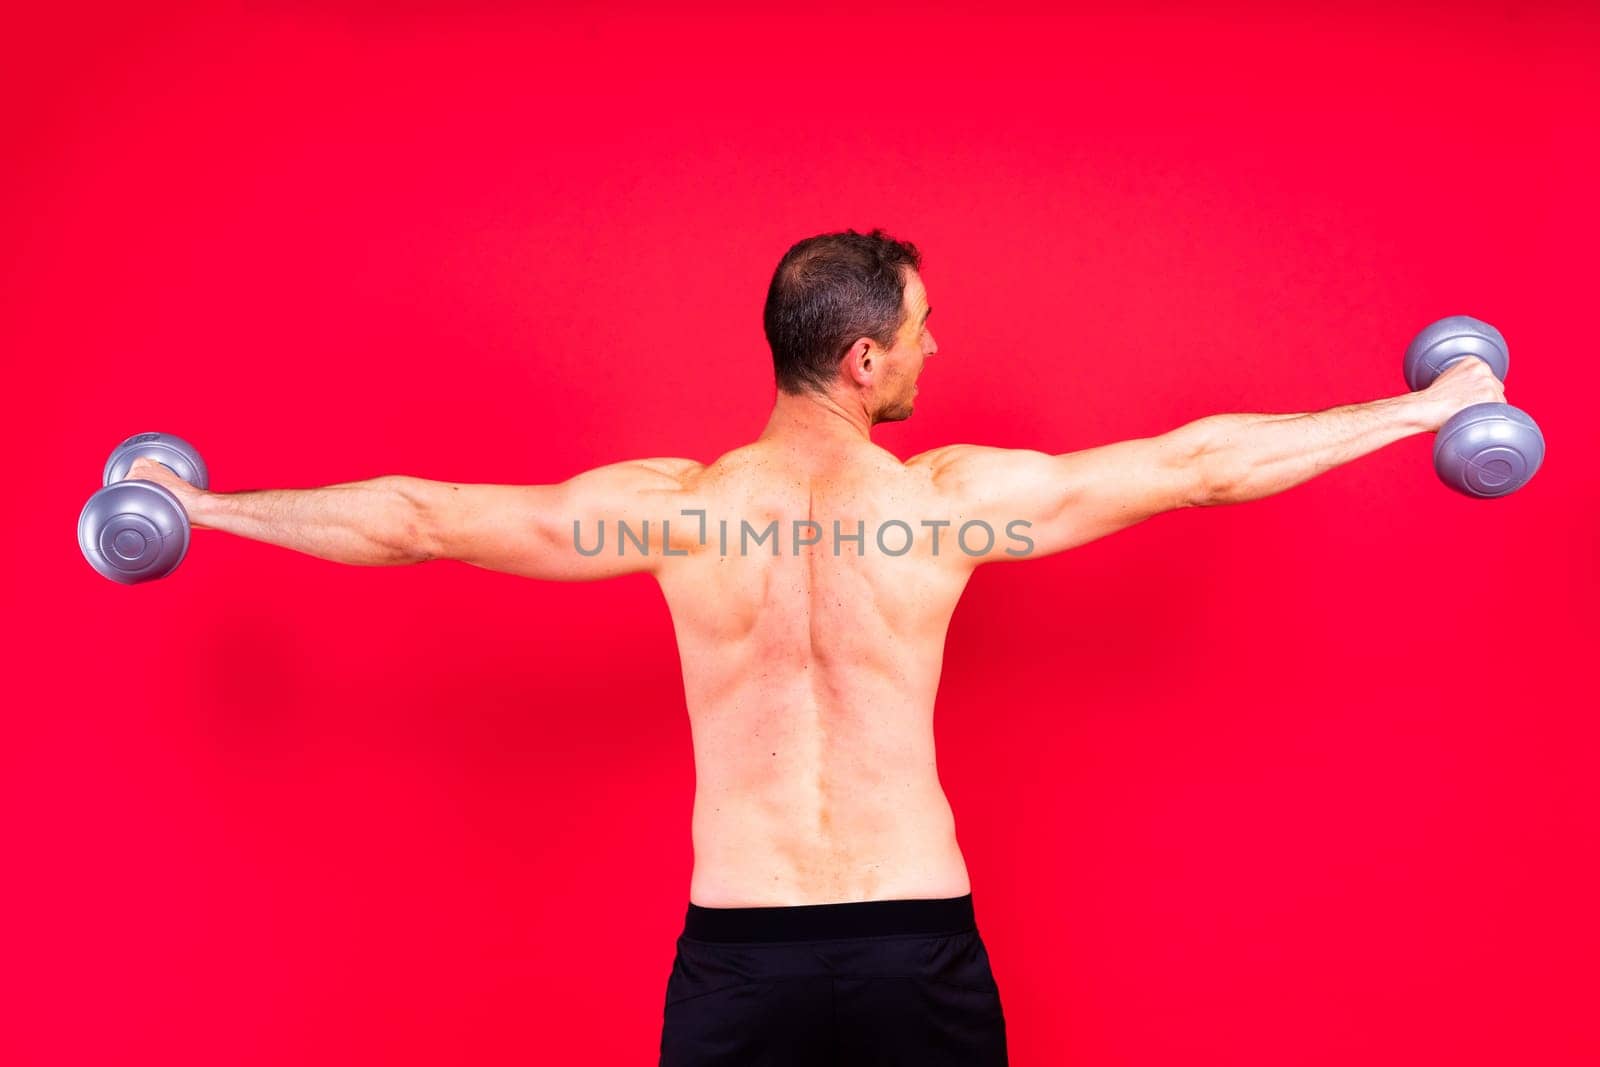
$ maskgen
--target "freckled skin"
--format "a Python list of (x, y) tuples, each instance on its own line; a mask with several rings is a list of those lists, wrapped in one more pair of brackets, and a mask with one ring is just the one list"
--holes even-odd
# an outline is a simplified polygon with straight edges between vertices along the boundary
[[(925, 530), (903, 557), (886, 556), (871, 539), (881, 523), (951, 517), (924, 467), (909, 467), (867, 438), (871, 423), (909, 417), (916, 378), (936, 346), (923, 321), (927, 294), (913, 272), (906, 289), (907, 318), (893, 347), (851, 351), (855, 377), (828, 397), (780, 395), (762, 437), (683, 477), (685, 507), (704, 507), (713, 532), (718, 518), (747, 519), (757, 529), (776, 518), (785, 541), (776, 557), (767, 549), (740, 556), (730, 528), (728, 557), (719, 555), (715, 533), (686, 557), (665, 557), (656, 572), (675, 626), (692, 729), (697, 782), (693, 822), (695, 861), (689, 899), (707, 907), (793, 905), (870, 899), (960, 896), (971, 888), (935, 763), (933, 712), (947, 625), (973, 566), (944, 538), (937, 558)], [(822, 542), (794, 551), (789, 526), (796, 518), (820, 523)], [(846, 534), (864, 520), (868, 545), (833, 539), (835, 520)]]
[[(420, 479), (403, 480), (426, 534), (426, 555), (545, 580), (586, 581), (648, 570), (664, 590), (678, 644), (696, 763), (691, 901), (706, 907), (775, 906), (964, 895), (971, 887), (935, 765), (933, 712), (948, 621), (973, 570), (981, 563), (1043, 557), (1125, 528), (1161, 512), (1205, 502), (1218, 479), (1203, 469), (1209, 433), (1203, 421), (1160, 435), (1060, 455), (970, 444), (948, 444), (902, 461), (870, 441), (873, 424), (910, 417), (925, 361), (939, 350), (927, 327), (928, 297), (916, 271), (906, 272), (901, 325), (889, 346), (861, 337), (841, 357), (827, 390), (778, 395), (762, 435), (707, 464), (684, 458), (637, 459), (586, 471), (555, 486), (466, 486), (458, 496)], [(575, 550), (576, 527), (593, 546), (601, 522), (645, 531), (648, 553)], [(960, 538), (969, 521), (991, 530), (975, 549)], [(778, 540), (749, 541), (776, 521)], [(1027, 528), (1021, 551), (1011, 531), (1017, 521)]]

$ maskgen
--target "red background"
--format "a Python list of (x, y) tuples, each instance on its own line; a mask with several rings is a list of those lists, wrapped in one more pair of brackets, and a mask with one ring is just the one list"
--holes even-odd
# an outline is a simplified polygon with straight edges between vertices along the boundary
[(616, 459), (675, 454), (707, 460), (760, 432), (772, 395), (760, 302), (782, 251), (818, 231), (879, 226), (921, 245), (940, 351), (923, 378), (916, 417), (878, 436), (900, 456), (959, 440), (1061, 451), (1156, 433), (1216, 411), (1301, 412), (1400, 393), (1403, 348), (1432, 319), (1470, 312), (1504, 330), (1512, 353), (1508, 398), (1538, 418), (1550, 447), (1544, 470), (1512, 498), (1470, 501), (1438, 483), (1423, 434), (1279, 496), (1237, 507), (1180, 512), (1047, 561), (980, 570), (953, 622), (937, 716), (942, 767), (1006, 1011), (1015, 1064), (1575, 1064), (1596, 1058), (1596, 364), (1586, 330), (1594, 311), (1600, 19), (1593, 5), (1347, 6), (1313, 15), (1248, 5), (983, 14), (936, 3), (756, 16), (716, 9), (258, 3), (233, 9), (68, 10), (5, 17), (0, 317), (10, 449), (3, 780), (5, 993), (0, 1057), (12, 1064), (654, 1063), (666, 980), (687, 897), (693, 766), (669, 617), (649, 578), (541, 585), (452, 563), (364, 570), (208, 532), (171, 579), (130, 589), (99, 578), (78, 554), (74, 522), (115, 442), (161, 429), (197, 443), (220, 491), (315, 486), (393, 473), (474, 482), (550, 482)]

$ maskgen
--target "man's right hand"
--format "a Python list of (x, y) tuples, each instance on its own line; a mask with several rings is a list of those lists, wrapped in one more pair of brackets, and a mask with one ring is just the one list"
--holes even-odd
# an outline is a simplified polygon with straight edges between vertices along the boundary
[(1483, 359), (1469, 356), (1461, 359), (1448, 367), (1424, 389), (1417, 394), (1424, 407), (1427, 430), (1435, 433), (1455, 414), (1466, 407), (1481, 403), (1505, 403), (1504, 386)]

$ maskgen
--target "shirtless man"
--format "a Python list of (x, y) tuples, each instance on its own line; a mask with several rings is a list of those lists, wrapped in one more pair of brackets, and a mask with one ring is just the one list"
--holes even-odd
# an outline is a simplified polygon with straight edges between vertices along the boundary
[(446, 559), (539, 579), (577, 582), (648, 570), (664, 590), (680, 652), (696, 770), (689, 911), (666, 992), (661, 1065), (878, 1063), (987, 1065), (1007, 1062), (999, 992), (974, 921), (970, 882), (936, 769), (933, 714), (947, 624), (976, 566), (1049, 556), (1174, 509), (1236, 503), (1275, 494), (1408, 435), (1435, 431), (1460, 407), (1504, 398), (1500, 383), (1481, 360), (1461, 360), (1421, 391), (1311, 414), (1215, 414), (1159, 435), (1066, 454), (955, 444), (900, 460), (870, 440), (873, 425), (910, 417), (924, 360), (937, 353), (917, 248), (876, 231), (820, 235), (793, 245), (775, 270), (764, 314), (778, 381), (774, 407), (761, 437), (710, 462), (660, 457), (604, 466), (551, 486), (459, 485), (396, 475), (310, 490), (205, 494), (144, 459), (130, 473), (178, 492), (196, 529), (217, 529), (352, 565), (399, 565)]

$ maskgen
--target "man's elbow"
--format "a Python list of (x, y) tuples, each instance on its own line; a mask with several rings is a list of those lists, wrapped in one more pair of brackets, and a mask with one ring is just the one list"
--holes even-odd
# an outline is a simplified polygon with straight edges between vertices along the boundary
[(446, 548), (441, 539), (440, 525), (437, 519), (439, 511), (433, 500), (433, 487), (441, 484), (405, 475), (392, 475), (388, 480), (398, 496), (396, 534), (390, 539), (400, 563), (412, 565), (446, 557)]
[(1180, 488), (1180, 507), (1206, 507), (1225, 502), (1231, 480), (1230, 476), (1217, 461), (1206, 419), (1201, 419), (1178, 428), (1167, 434), (1168, 464), (1177, 472), (1177, 482)]
[(1191, 497), (1188, 507), (1210, 507), (1225, 504), (1229, 502), (1234, 480), (1214, 466), (1202, 461), (1196, 461), (1193, 471)]

